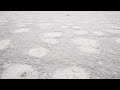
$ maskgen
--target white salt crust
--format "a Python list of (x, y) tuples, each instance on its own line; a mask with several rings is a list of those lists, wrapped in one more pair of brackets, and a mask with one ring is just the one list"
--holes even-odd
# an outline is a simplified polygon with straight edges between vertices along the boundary
[(90, 34), (86, 31), (84, 30), (76, 30), (72, 32), (72, 34), (79, 35), (85, 35)]
[(76, 66), (70, 66), (68, 67), (63, 69), (59, 69), (54, 72), (53, 77), (55, 79), (89, 79), (89, 75), (85, 72), (85, 70)]
[(115, 41), (118, 43), (120, 43), (120, 38), (117, 38)]
[(50, 32), (48, 33), (44, 33), (43, 36), (46, 37), (61, 37), (63, 33), (61, 32)]
[(104, 36), (103, 32), (99, 31), (96, 31), (92, 33), (95, 33), (93, 34), (100, 36)]
[(98, 47), (99, 45), (98, 41), (92, 39), (82, 38), (75, 38), (71, 40), (73, 41), (72, 42), (76, 45), (86, 46), (91, 47)]
[(91, 47), (81, 46), (80, 46), (76, 48), (78, 49), (78, 50), (86, 53), (95, 54), (100, 54), (101, 50)]
[(43, 41), (49, 44), (55, 45), (59, 43), (60, 43), (60, 41), (56, 39), (52, 38), (47, 38), (49, 39), (46, 39)]
[(42, 58), (48, 54), (50, 50), (46, 48), (40, 47), (38, 48), (33, 48), (29, 50), (28, 55), (31, 56), (38, 58)]
[(1, 75), (1, 79), (38, 79), (38, 73), (32, 66), (28, 65), (16, 64), (14, 64), (10, 66), (5, 70), (3, 72)]
[(20, 28), (15, 30), (14, 29), (13, 33), (18, 33), (29, 32), (31, 30), (28, 28)]
[(115, 34), (120, 34), (120, 30), (108, 29), (106, 29), (107, 32)]
[(0, 50), (6, 49), (9, 44), (10, 44), (11, 40), (9, 39), (3, 39), (5, 40), (0, 40)]

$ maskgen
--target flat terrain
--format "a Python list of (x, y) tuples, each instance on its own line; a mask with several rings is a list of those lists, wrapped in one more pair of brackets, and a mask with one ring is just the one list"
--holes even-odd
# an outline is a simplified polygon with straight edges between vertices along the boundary
[[(63, 72), (57, 70), (73, 66), (77, 69), (76, 67), (83, 68), (85, 71), (89, 76), (89, 78), (94, 79), (108, 79), (106, 78), (113, 79), (119, 79), (120, 77), (120, 12), (115, 12), (109, 11), (111, 12), (103, 11), (105, 12), (89, 11), (90, 12), (82, 11), (47, 11), (49, 12), (43, 11), (36, 12), (18, 11), (11, 11), (7, 12), (0, 12), (0, 76), (7, 69), (3, 67), (7, 64), (21, 64), (30, 65), (35, 68), (39, 73), (39, 77), (40, 79), (49, 78), (54, 78), (52, 77), (58, 78), (64, 76), (63, 74), (62, 75), (58, 75), (58, 73), (63, 73), (67, 73), (66, 68)], [(34, 53), (33, 55), (34, 50), (30, 49), (38, 48), (39, 47), (45, 47), (42, 49), (40, 49), (39, 53)], [(87, 76), (83, 74), (82, 79), (84, 75), (87, 79)], [(8, 42), (4, 44), (3, 44), (6, 40)], [(30, 50), (32, 50), (30, 54), (28, 54)], [(55, 70), (57, 74), (53, 75), (55, 72)]]

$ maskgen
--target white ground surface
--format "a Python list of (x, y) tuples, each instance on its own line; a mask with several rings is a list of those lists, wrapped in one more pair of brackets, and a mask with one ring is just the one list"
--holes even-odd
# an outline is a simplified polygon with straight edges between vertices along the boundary
[[(44, 79), (48, 78), (57, 79), (101, 79), (120, 79), (120, 44), (120, 12), (99, 12), (91, 11), (87, 12), (77, 11), (62, 11), (32, 12), (13, 11), (9, 12), (0, 12), (0, 75), (1, 79)], [(68, 14), (71, 16), (66, 16)]]

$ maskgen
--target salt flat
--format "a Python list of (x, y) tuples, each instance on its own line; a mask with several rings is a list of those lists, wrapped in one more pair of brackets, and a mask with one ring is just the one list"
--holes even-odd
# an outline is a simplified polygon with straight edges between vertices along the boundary
[(120, 12), (107, 12), (109, 11), (102, 12), (92, 11), (88, 12), (76, 11), (66, 11), (58, 12), (60, 11), (32, 12), (24, 12), (20, 11), (14, 12), (8, 12), (1, 14), (0, 19), (0, 66), (1, 69), (0, 74), (1, 79), (15, 78), (16, 79), (39, 79), (44, 78), (44, 79), (48, 78), (57, 79), (55, 78), (64, 79), (90, 79), (94, 78), (95, 79), (100, 78), (98, 79), (107, 78), (111, 79), (115, 78), (119, 80), (120, 76), (120, 62), (119, 56), (120, 52), (119, 46), (120, 42), (119, 18)]

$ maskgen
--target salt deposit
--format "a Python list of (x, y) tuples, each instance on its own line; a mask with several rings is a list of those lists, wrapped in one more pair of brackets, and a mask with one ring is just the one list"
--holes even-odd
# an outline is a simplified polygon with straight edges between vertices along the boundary
[(56, 79), (89, 79), (89, 77), (87, 73), (86, 74), (85, 70), (76, 66), (71, 66), (63, 69), (59, 69), (54, 72), (53, 78)]
[(11, 40), (9, 39), (3, 39), (5, 40), (0, 40), (0, 50), (6, 49), (8, 45), (9, 45)]
[(43, 36), (46, 37), (61, 37), (63, 33), (61, 32), (50, 32), (48, 33), (44, 33)]
[(18, 33), (29, 32), (31, 30), (28, 28), (20, 28), (15, 30), (14, 29), (13, 33)]
[(41, 58), (48, 54), (49, 51), (50, 50), (42, 47), (38, 47), (40, 48), (33, 48), (29, 50), (28, 55), (39, 58)]
[(46, 42), (46, 43), (54, 45), (60, 43), (59, 40), (52, 38), (47, 38), (49, 39), (45, 39), (44, 42)]
[(75, 38), (71, 40), (73, 41), (72, 42), (76, 45), (86, 46), (93, 47), (98, 47), (99, 45), (98, 41), (92, 39), (82, 38)]
[(16, 64), (14, 64), (10, 66), (4, 71), (3, 72), (1, 75), (1, 79), (38, 79), (38, 73), (32, 66), (28, 65)]

